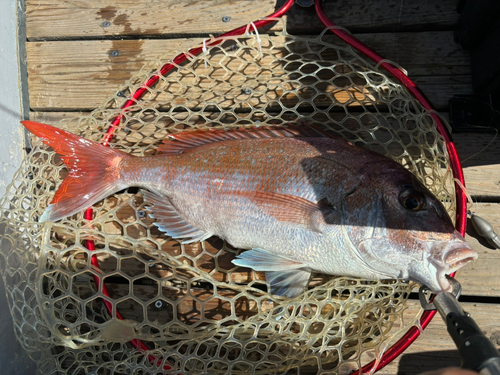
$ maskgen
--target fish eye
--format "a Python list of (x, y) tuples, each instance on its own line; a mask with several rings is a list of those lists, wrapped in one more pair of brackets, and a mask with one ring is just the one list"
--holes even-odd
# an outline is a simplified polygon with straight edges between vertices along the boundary
[(401, 192), (399, 196), (399, 200), (405, 209), (415, 212), (423, 209), (425, 205), (425, 197), (422, 193), (417, 190), (412, 186), (404, 185), (405, 189)]

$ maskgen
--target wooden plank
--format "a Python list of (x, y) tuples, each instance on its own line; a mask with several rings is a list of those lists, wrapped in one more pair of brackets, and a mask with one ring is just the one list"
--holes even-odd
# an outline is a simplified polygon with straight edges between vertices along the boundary
[[(458, 21), (459, 15), (456, 11), (456, 2), (452, 0), (445, 0), (438, 3), (430, 1), (422, 2), (410, 2), (394, 0), (382, 0), (362, 1), (341, 0), (332, 2), (323, 2), (324, 11), (335, 24), (348, 28), (353, 32), (390, 32), (444, 30), (451, 30)], [(305, 10), (294, 6), (287, 17), (287, 28), (294, 33), (309, 31), (318, 32), (324, 28), (314, 11), (314, 6)]]
[[(256, 6), (254, 1), (250, 0), (222, 1), (182, 1), (170, 0), (160, 1), (140, 0), (136, 1), (128, 0), (66, 0), (55, 2), (51, 0), (27, 0), (26, 5), (27, 11), (26, 15), (27, 35), (28, 39), (106, 37), (121, 35), (166, 35), (223, 33), (258, 19), (274, 12), (275, 0), (263, 0)], [(222, 16), (230, 16), (228, 23), (223, 21)]]
[(495, 164), (487, 165), (479, 165), (464, 168), (464, 172), (467, 189), (471, 195), (478, 196), (483, 200), (491, 200), (500, 201), (500, 163)]
[(480, 196), (483, 200), (490, 197), (497, 201), (500, 197), (500, 138), (493, 133), (459, 133), (453, 135), (457, 150), (462, 161), (467, 189), (472, 196)]
[(385, 58), (395, 62), (406, 70), (410, 77), (422, 76), (471, 75), (471, 70), (470, 53), (462, 49), (461, 46), (454, 41), (454, 34), (452, 31), (434, 32), (427, 32), (414, 32), (398, 33), (394, 32), (386, 33), (380, 33), (354, 34), (357, 38)]
[[(175, 56), (176, 51), (182, 51), (201, 43), (202, 38), (190, 39), (160, 40), (125, 40), (34, 42), (27, 43), (27, 51), (31, 108), (38, 111), (45, 110), (86, 109), (98, 107), (146, 63), (153, 60), (160, 54), (168, 57), (165, 61)], [(434, 33), (410, 33), (396, 40), (392, 34), (382, 34), (362, 37), (387, 52), (386, 57), (409, 65), (414, 73), (415, 80), (438, 109), (446, 109), (451, 96), (459, 93), (466, 94), (471, 92), (470, 76), (464, 73), (469, 69), (467, 55), (463, 53), (458, 45), (446, 48), (442, 55), (434, 53), (426, 47), (431, 40), (438, 39), (441, 46), (451, 46), (449, 42), (452, 37), (451, 32), (438, 32)], [(449, 69), (450, 65), (456, 68)]]
[(449, 100), (453, 95), (466, 94), (472, 94), (471, 85), (471, 77), (466, 75), (462, 76), (457, 76), (453, 75), (431, 76), (425, 76), (411, 77), (430, 101), (436, 110), (441, 111), (447, 111), (449, 104)]
[[(134, 40), (50, 42), (27, 43), (30, 105), (33, 110), (46, 109), (85, 109), (98, 107), (121, 86), (142, 68), (145, 63), (154, 59), (159, 55), (165, 54), (174, 57), (177, 51), (183, 51), (200, 42), (200, 39), (178, 39), (174, 40)], [(117, 53), (116, 57), (112, 56), (113, 50)]]
[[(56, 2), (52, 0), (26, 0), (27, 35), (28, 39), (109, 37), (119, 35), (148, 35), (152, 36), (165, 35), (222, 33), (270, 14), (284, 1), (267, 0), (261, 1), (257, 5), (251, 0), (216, 1), (212, 0), (181, 2), (174, 0), (155, 1), (147, 0), (87, 0), (63, 0)], [(332, 17), (333, 21), (354, 31), (367, 32), (452, 29), (457, 22), (459, 16), (455, 9), (455, 0), (445, 0), (438, 2), (401, 3), (397, 0), (376, 0), (369, 2), (353, 2), (349, 0), (324, 3), (325, 12)], [(312, 32), (317, 33), (324, 28), (314, 12), (313, 7), (307, 9), (295, 6), (286, 18), (289, 30), (298, 33)], [(223, 22), (222, 16), (230, 17), (229, 22)]]
[[(498, 271), (500, 263), (500, 251), (491, 247), (486, 240), (477, 234), (469, 220), (468, 225), (466, 239), (470, 246), (479, 253), (479, 259), (467, 265), (458, 271), (457, 275), (457, 279), (462, 285), (464, 295), (500, 297), (500, 274)], [(471, 208), (477, 215), (487, 220), (493, 226), (495, 233), (500, 234), (500, 203), (478, 203)]]
[[(441, 368), (460, 365), (460, 359), (458, 352), (454, 343), (446, 330), (446, 326), (438, 313), (421, 335), (401, 356), (377, 373), (381, 375), (392, 375), (396, 374), (415, 375), (420, 374), (426, 371), (436, 370)], [(474, 303), (461, 303), (463, 309), (470, 313), (472, 317), (487, 337), (492, 339), (499, 349), (497, 338), (500, 333), (500, 305), (496, 304)], [(407, 303), (411, 306), (418, 306), (418, 301), (410, 301)]]
[(54, 126), (58, 125), (59, 121), (72, 119), (90, 114), (90, 112), (83, 112), (79, 111), (77, 112), (30, 112), (30, 120), (47, 124)]

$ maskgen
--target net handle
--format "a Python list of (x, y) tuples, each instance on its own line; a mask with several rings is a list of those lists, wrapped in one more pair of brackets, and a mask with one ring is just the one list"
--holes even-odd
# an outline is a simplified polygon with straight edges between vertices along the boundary
[[(436, 112), (433, 106), (424, 94), (410, 78), (398, 67), (394, 65), (346, 31), (336, 26), (328, 17), (324, 12), (322, 6), (322, 0), (315, 0), (315, 10), (322, 23), (333, 33), (338, 37), (365, 55), (386, 70), (410, 92), (424, 108), (428, 110), (435, 121), (438, 132), (445, 139), (446, 147), (450, 160), (453, 176), (457, 179), (465, 186), (464, 177), (458, 154), (450, 133), (445, 125)], [(357, 373), (373, 373), (383, 368), (408, 348), (421, 334), (421, 330), (416, 326), (412, 326), (398, 341), (385, 352), (379, 360), (375, 360), (359, 369)], [(456, 215), (455, 228), (463, 237), (465, 234), (467, 213), (467, 199), (465, 193), (455, 181), (456, 203)], [(420, 319), (420, 326), (422, 330), (426, 328), (435, 315), (437, 311), (424, 311)], [(453, 277), (455, 273), (450, 274)]]

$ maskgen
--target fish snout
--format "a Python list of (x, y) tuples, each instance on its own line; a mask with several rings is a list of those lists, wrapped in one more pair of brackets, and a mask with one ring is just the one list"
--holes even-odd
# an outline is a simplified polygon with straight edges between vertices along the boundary
[(468, 263), (478, 258), (478, 254), (465, 243), (465, 241), (451, 242), (443, 255), (443, 267), (437, 267), (438, 271), (438, 282), (443, 292), (451, 292), (452, 286), (446, 278), (446, 276), (456, 271), (464, 266)]
[(443, 259), (444, 263), (448, 266), (447, 274), (454, 272), (462, 267), (466, 264), (477, 259), (478, 254), (466, 244), (462, 242), (457, 244), (453, 246), (445, 252)]
[(462, 238), (455, 240), (437, 243), (433, 245), (434, 250), (433, 255), (428, 258), (429, 262), (428, 265), (430, 272), (430, 277), (425, 277), (419, 281), (426, 285), (434, 292), (451, 292), (452, 288), (446, 276), (456, 271), (475, 259), (477, 259), (478, 255), (473, 249), (472, 250)]

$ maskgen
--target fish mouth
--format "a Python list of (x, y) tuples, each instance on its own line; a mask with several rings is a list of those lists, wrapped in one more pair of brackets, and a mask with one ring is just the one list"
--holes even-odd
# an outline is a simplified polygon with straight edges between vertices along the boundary
[(437, 279), (439, 286), (443, 292), (451, 292), (452, 287), (446, 276), (447, 275), (457, 271), (468, 263), (477, 259), (478, 254), (468, 246), (462, 242), (450, 244), (449, 248), (444, 253), (443, 260), (437, 267), (438, 272)]
[(466, 264), (477, 259), (478, 255), (475, 251), (469, 248), (462, 248), (457, 249), (453, 249), (447, 252), (445, 256), (445, 261), (449, 268), (448, 272), (452, 273), (464, 266)]

